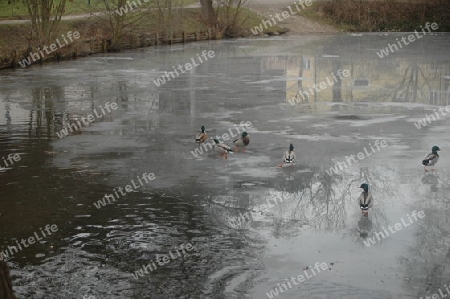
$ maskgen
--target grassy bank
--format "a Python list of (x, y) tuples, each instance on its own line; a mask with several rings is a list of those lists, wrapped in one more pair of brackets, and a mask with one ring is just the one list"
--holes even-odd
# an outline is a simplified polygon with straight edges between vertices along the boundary
[(439, 27), (438, 32), (450, 32), (450, 1), (446, 0), (430, 0), (426, 2), (398, 1), (372, 1), (350, 0), (334, 0), (332, 1), (316, 2), (310, 7), (302, 12), (303, 16), (335, 26), (343, 31), (375, 32), (390, 31), (403, 31), (410, 32), (416, 30), (420, 30), (420, 26), (424, 26), (428, 22), (432, 23), (436, 22)]
[[(66, 2), (64, 16), (96, 12), (100, 12), (105, 10), (105, 5), (103, 0), (72, 0)], [(29, 18), (29, 16), (26, 8), (20, 0), (10, 0), (8, 1), (0, 1), (0, 20), (11, 19), (25, 19)], [(138, 5), (142, 8), (155, 8), (156, 6), (155, 1), (151, 1), (147, 2), (141, 1), (141, 5)], [(196, 0), (179, 0), (180, 4), (185, 5), (197, 4), (199, 2)]]
[[(250, 28), (260, 24), (261, 18), (255, 13), (247, 9), (242, 9), (239, 16), (237, 29), (227, 35), (220, 32), (212, 32), (201, 20), (199, 8), (184, 9), (175, 18), (161, 20), (161, 16), (154, 10), (146, 10), (143, 15), (135, 15), (129, 14), (128, 24), (124, 29), (120, 49), (127, 49), (158, 44), (230, 37), (243, 37), (252, 35)], [(88, 19), (79, 19), (62, 21), (55, 36), (60, 37), (70, 31), (79, 31), (81, 38), (58, 50), (46, 56), (44, 60), (56, 60), (108, 51), (117, 49), (108, 48), (108, 42), (112, 37), (112, 30), (106, 15), (102, 17), (92, 17)], [(29, 40), (30, 36), (30, 24), (16, 24), (14, 25), (0, 25), (0, 67), (10, 67), (13, 62), (16, 67), (20, 67), (17, 63), (28, 56), (30, 52), (37, 53), (37, 46), (45, 46)], [(281, 34), (287, 31), (280, 27), (272, 27), (265, 30), (265, 34)], [(191, 37), (196, 35), (196, 39)]]

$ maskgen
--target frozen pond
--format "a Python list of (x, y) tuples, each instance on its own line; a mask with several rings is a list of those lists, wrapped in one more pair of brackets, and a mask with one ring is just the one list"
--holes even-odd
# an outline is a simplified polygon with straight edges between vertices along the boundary
[[(0, 187), (0, 250), (10, 255), (14, 285), (19, 298), (304, 298), (312, 299), (351, 298), (358, 299), (419, 298), (445, 291), (450, 271), (449, 170), (450, 116), (443, 115), (450, 99), (450, 35), (429, 35), (382, 58), (376, 53), (402, 34), (367, 34), (309, 35), (298, 37), (229, 40), (162, 47), (88, 57), (79, 60), (0, 72), (0, 167)], [(242, 123), (252, 123), (248, 131), (251, 141), (245, 153), (232, 153), (226, 161), (206, 147), (200, 155), (193, 139), (203, 124), (210, 137), (243, 131)], [(357, 199), (363, 182), (369, 183), (375, 202), (368, 219), (362, 219)], [(420, 162), (435, 143), (443, 150), (435, 173), (425, 173)], [(294, 144), (298, 164), (292, 168), (276, 168), (290, 143)], [(38, 241), (12, 253), (7, 247), (34, 236)], [(102, 207), (97, 201), (109, 194), (116, 200)], [(57, 225), (57, 231), (43, 235), (46, 225)], [(167, 74), (165, 85), (153, 83)], [(19, 154), (20, 159), (8, 161), (9, 154)], [(73, 133), (60, 135), (71, 124)], [(332, 171), (339, 161), (345, 167)], [(92, 123), (81, 119), (91, 114)]]

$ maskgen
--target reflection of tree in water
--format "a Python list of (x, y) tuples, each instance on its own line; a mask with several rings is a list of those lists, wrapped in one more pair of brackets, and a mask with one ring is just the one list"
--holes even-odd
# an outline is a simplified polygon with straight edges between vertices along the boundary
[(420, 67), (417, 63), (412, 63), (406, 67), (404, 74), (394, 92), (392, 96), (392, 101), (396, 102), (397, 101), (424, 102), (429, 103), (429, 97), (431, 89), (430, 83)]
[[(216, 215), (222, 219), (229, 217), (236, 217), (241, 213), (252, 212), (252, 221), (248, 221), (247, 225), (257, 226), (262, 224), (272, 226), (273, 236), (292, 235), (297, 235), (303, 226), (317, 230), (328, 231), (334, 231), (350, 228), (348, 233), (355, 241), (363, 244), (357, 229), (357, 224), (360, 219), (360, 212), (358, 200), (360, 183), (368, 182), (374, 195), (375, 204), (370, 214), (370, 218), (373, 224), (373, 231), (381, 231), (382, 227), (387, 225), (388, 221), (382, 208), (384, 199), (392, 197), (394, 193), (392, 183), (392, 179), (386, 169), (381, 167), (371, 168), (361, 168), (359, 173), (344, 170), (343, 174), (330, 176), (325, 171), (309, 172), (299, 172), (291, 171), (288, 176), (293, 176), (294, 180), (286, 180), (283, 174), (273, 180), (272, 184), (274, 188), (250, 198), (239, 204), (237, 199), (245, 194), (222, 197), (214, 197), (215, 204), (222, 207), (221, 212)], [(283, 198), (283, 202), (262, 210), (257, 207), (279, 197)]]
[[(81, 116), (94, 115), (94, 109), (100, 114), (103, 113), (98, 109), (105, 102), (117, 102), (118, 106), (128, 108), (129, 102), (129, 86), (126, 81), (117, 81), (117, 87), (118, 97), (111, 99), (101, 99), (101, 94), (99, 91), (99, 83), (95, 81), (89, 82), (89, 86), (85, 89), (72, 86), (68, 88), (56, 85), (55, 86), (35, 87), (31, 89), (31, 101), (32, 105), (30, 109), (29, 116), (28, 131), (30, 136), (35, 136), (39, 137), (44, 133), (48, 139), (53, 139), (57, 132), (73, 123), (79, 128), (78, 120), (82, 127), (86, 126), (81, 121)], [(112, 119), (112, 113), (107, 114), (95, 120), (95, 122), (102, 122)], [(81, 134), (83, 130), (74, 130), (69, 134)], [(84, 93), (89, 97), (86, 99), (81, 97), (79, 92)], [(73, 102), (68, 98), (76, 98), (77, 100)], [(74, 110), (77, 112), (69, 112), (69, 110)]]
[[(57, 86), (53, 86), (51, 87), (33, 88), (31, 92), (32, 94), (32, 108), (30, 111), (29, 134), (31, 136), (37, 135), (36, 136), (40, 137), (42, 129), (45, 127), (45, 132), (48, 139), (51, 139), (54, 133), (55, 103), (55, 99), (64, 98), (64, 88)], [(33, 125), (35, 126), (33, 130)]]
[(421, 182), (422, 184), (431, 186), (430, 187), (430, 191), (433, 192), (437, 192), (438, 190), (438, 186), (440, 181), (438, 175), (434, 173), (427, 173), (422, 177)]
[(10, 100), (9, 96), (6, 96), (5, 101), (5, 110), (6, 128), (9, 136), (13, 135), (12, 134), (12, 124), (11, 117), (10, 104)]
[[(332, 91), (332, 102), (342, 102), (342, 80), (338, 80), (333, 84)], [(334, 59), (333, 62), (333, 74), (337, 75), (338, 71), (343, 71), (342, 63), (342, 59)]]
[(355, 209), (357, 209), (356, 216), (352, 221), (350, 228), (346, 234), (353, 239), (355, 243), (365, 246), (363, 241), (373, 236), (375, 232), (381, 231), (383, 227), (387, 227), (389, 221), (384, 211), (384, 200), (396, 197), (392, 182), (392, 178), (389, 174), (389, 170), (383, 167), (370, 169), (367, 167), (361, 167), (358, 178), (352, 181), (352, 183), (355, 187), (359, 187), (361, 183), (368, 183), (370, 192), (373, 194), (374, 205), (369, 212), (369, 217), (363, 219), (360, 211), (358, 198), (360, 193), (358, 192), (354, 200)]
[[(348, 212), (356, 209), (359, 213), (359, 206), (355, 192), (362, 182), (367, 182), (371, 186), (372, 192), (376, 193), (375, 200), (380, 200), (388, 195), (390, 179), (383, 174), (385, 170), (376, 168), (370, 170), (367, 168), (361, 168), (359, 175), (345, 170), (342, 174), (330, 176), (325, 172), (319, 172), (315, 174), (309, 184), (310, 188), (304, 188), (298, 191), (297, 203), (292, 212), (292, 216), (297, 219), (299, 218), (307, 220), (308, 224), (316, 229), (320, 229), (328, 231), (347, 228)], [(373, 225), (376, 227), (383, 223), (383, 217), (384, 213), (373, 213), (376, 218)]]
[[(278, 236), (299, 234), (301, 230), (340, 231), (355, 241), (363, 245), (358, 228), (358, 223), (361, 217), (358, 199), (361, 190), (359, 186), (365, 182), (369, 184), (371, 191), (374, 195), (374, 206), (371, 210), (369, 216), (372, 223), (372, 232), (369, 233), (369, 237), (375, 232), (382, 231), (382, 227), (387, 227), (388, 221), (383, 208), (385, 199), (395, 198), (396, 190), (393, 185), (393, 178), (394, 172), (385, 167), (381, 166), (371, 168), (363, 167), (356, 171), (356, 167), (345, 169), (339, 174), (330, 176), (324, 170), (314, 169), (310, 171), (299, 166), (293, 168), (280, 169), (278, 176), (263, 182), (262, 187), (255, 184), (237, 183), (230, 182), (226, 192), (222, 191), (208, 197), (208, 205), (206, 209), (212, 214), (215, 221), (231, 228), (228, 220), (246, 213), (252, 215), (242, 221), (246, 224), (238, 228), (245, 228), (270, 227), (273, 235)], [(273, 200), (283, 198), (277, 205)], [(267, 206), (268, 201), (272, 203), (272, 207)]]
[[(448, 277), (450, 277), (450, 220), (448, 216), (448, 211), (450, 207), (450, 200), (448, 196), (450, 189), (449, 187), (436, 188), (435, 192), (430, 192), (428, 188), (421, 188), (420, 184), (414, 184), (415, 188), (413, 192), (420, 195), (421, 201), (414, 207), (418, 211), (423, 210), (426, 216), (417, 223), (416, 243), (409, 248), (410, 256), (401, 260), (405, 268), (405, 283), (407, 286), (417, 298), (428, 295), (439, 294), (439, 288), (445, 294), (447, 293), (444, 286), (449, 284)], [(428, 184), (427, 180), (425, 180), (424, 184)], [(449, 184), (441, 184), (445, 187)]]

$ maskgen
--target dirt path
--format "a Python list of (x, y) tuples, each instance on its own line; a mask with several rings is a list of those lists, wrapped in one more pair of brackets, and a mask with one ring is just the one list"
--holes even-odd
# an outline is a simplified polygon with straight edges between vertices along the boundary
[[(291, 16), (283, 21), (278, 23), (277, 24), (290, 30), (289, 34), (294, 35), (298, 34), (315, 33), (332, 33), (339, 32), (336, 28), (327, 25), (321, 24), (296, 14), (296, 15)], [(296, 12), (295, 7), (294, 0), (275, 0), (249, 0), (249, 8), (265, 18), (269, 19), (271, 14), (274, 17), (276, 13), (280, 13), (285, 10), (289, 12), (288, 6), (291, 6), (292, 10)]]

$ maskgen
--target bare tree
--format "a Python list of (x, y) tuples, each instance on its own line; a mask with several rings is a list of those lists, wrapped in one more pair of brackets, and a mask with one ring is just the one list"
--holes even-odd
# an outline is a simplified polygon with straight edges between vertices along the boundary
[(9, 269), (7, 263), (2, 260), (1, 262), (0, 260), (0, 299), (16, 299), (16, 297), (13, 292), (11, 278), (9, 273)]
[(27, 9), (31, 19), (31, 24), (32, 36), (34, 32), (35, 38), (41, 43), (48, 43), (54, 39), (63, 14), (65, 10), (66, 0), (61, 0), (57, 1), (51, 0), (22, 0)]
[(227, 34), (234, 35), (239, 29), (242, 24), (238, 24), (239, 15), (242, 9), (247, 2), (247, 0), (219, 0), (215, 2), (216, 10), (216, 14), (219, 25), (221, 30)]
[(158, 20), (158, 26), (157, 31), (169, 31), (173, 30), (177, 27), (183, 26), (183, 1), (175, 0), (155, 0), (155, 3)]
[[(125, 35), (133, 31), (133, 25), (139, 26), (140, 21), (144, 18), (148, 18), (154, 8), (144, 4), (146, 2), (140, 1), (140, 2), (125, 0), (102, 0), (108, 15), (108, 20), (111, 28), (112, 38), (110, 48), (116, 50), (120, 49), (120, 42)], [(170, 2), (173, 0), (166, 0)], [(101, 21), (102, 16), (100, 16)]]
[(216, 26), (217, 22), (217, 16), (213, 6), (213, 0), (200, 0), (201, 8), (201, 12), (202, 18), (209, 26), (214, 27)]
[(122, 36), (125, 25), (125, 21), (126, 15), (125, 11), (119, 10), (123, 7), (126, 7), (127, 4), (125, 0), (109, 1), (111, 0), (103, 0), (105, 7), (109, 13), (109, 21), (112, 31), (112, 41), (111, 48), (118, 48), (118, 44)]

